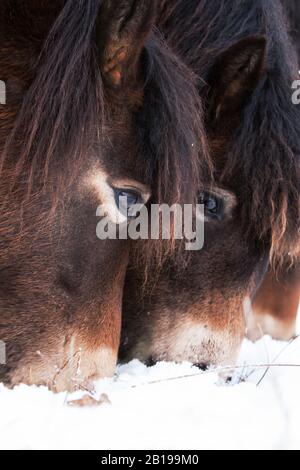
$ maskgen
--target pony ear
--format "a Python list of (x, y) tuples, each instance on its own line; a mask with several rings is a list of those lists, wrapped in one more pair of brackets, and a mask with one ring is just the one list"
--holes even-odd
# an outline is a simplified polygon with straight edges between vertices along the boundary
[(105, 0), (100, 11), (97, 35), (98, 43), (100, 50), (102, 72), (106, 83), (111, 86), (115, 87), (119, 87), (125, 83), (134, 83), (138, 78), (140, 58), (145, 42), (155, 23), (156, 17), (156, 10), (157, 0)]
[(209, 112), (211, 123), (218, 126), (221, 124), (227, 127), (231, 123), (234, 118), (239, 119), (246, 102), (254, 91), (262, 77), (265, 68), (266, 40), (263, 36), (252, 36), (241, 40), (225, 51), (217, 60), (213, 68), (209, 78), (209, 83), (211, 91), (210, 107)]

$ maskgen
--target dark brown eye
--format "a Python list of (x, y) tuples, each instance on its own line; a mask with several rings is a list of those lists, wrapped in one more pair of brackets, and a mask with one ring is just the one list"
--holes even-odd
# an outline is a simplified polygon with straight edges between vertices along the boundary
[(198, 199), (198, 203), (204, 205), (205, 216), (214, 219), (220, 220), (223, 218), (224, 208), (224, 203), (222, 199), (216, 195), (207, 191), (200, 191)]

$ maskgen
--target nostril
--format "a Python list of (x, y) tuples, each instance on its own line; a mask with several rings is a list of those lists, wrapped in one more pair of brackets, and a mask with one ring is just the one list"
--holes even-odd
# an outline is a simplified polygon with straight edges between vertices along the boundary
[(195, 363), (194, 366), (203, 371), (207, 371), (209, 369), (209, 365), (205, 363)]
[(145, 361), (146, 366), (148, 367), (152, 367), (156, 365), (157, 361), (151, 356)]

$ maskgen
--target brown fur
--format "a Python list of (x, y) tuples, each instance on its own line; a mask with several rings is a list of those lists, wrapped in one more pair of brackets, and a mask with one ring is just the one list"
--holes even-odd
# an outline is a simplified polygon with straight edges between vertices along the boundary
[[(189, 192), (196, 194), (200, 179), (198, 162), (203, 131), (201, 108), (193, 75), (166, 46), (159, 33), (152, 31), (156, 4), (149, 0), (134, 1), (78, 0), (37, 1), (3, 0), (0, 5), (0, 78), (7, 83), (7, 104), (0, 107), (0, 337), (6, 344), (7, 364), (0, 367), (0, 380), (10, 385), (21, 382), (47, 385), (56, 390), (72, 389), (89, 379), (113, 373), (119, 343), (123, 286), (128, 259), (130, 243), (125, 241), (99, 241), (96, 236), (96, 208), (101, 202), (94, 188), (85, 184), (91, 172), (105, 174), (112, 185), (125, 180), (153, 191), (153, 200), (180, 200)], [(204, 150), (203, 168), (210, 164)], [(174, 173), (174, 184), (169, 181), (169, 168)], [(116, 49), (119, 43), (124, 49), (120, 55)], [(191, 181), (196, 182), (191, 192)]]
[(278, 340), (289, 340), (296, 334), (296, 322), (300, 298), (300, 268), (299, 264), (291, 265), (288, 259), (285, 265), (275, 272), (273, 268), (270, 268), (261, 286), (253, 299), (252, 313), (249, 317), (248, 335), (251, 340), (259, 339), (263, 334), (267, 334)]
[[(142, 350), (142, 359), (190, 360), (204, 365), (231, 362), (245, 333), (245, 303), (260, 283), (270, 262), (283, 263), (287, 253), (293, 258), (298, 256), (300, 218), (299, 195), (299, 161), (300, 149), (299, 128), (300, 108), (292, 104), (291, 87), (293, 80), (297, 78), (297, 64), (295, 52), (289, 40), (286, 20), (279, 1), (261, 0), (230, 1), (188, 0), (165, 1), (163, 14), (160, 25), (172, 47), (199, 76), (199, 92), (204, 101), (206, 126), (212, 159), (215, 166), (215, 193), (220, 188), (235, 196), (237, 203), (231, 215), (206, 222), (204, 248), (199, 252), (185, 255), (186, 269), (180, 269), (176, 263), (169, 263), (160, 275), (155, 287), (144, 296), (140, 291), (140, 273), (133, 269), (128, 271), (125, 292), (121, 358), (131, 358)], [(178, 345), (178, 333), (182, 324), (182, 331), (186, 331), (186, 325), (197, 326), (200, 334), (189, 335)], [(211, 331), (207, 342), (202, 329)], [(199, 187), (213, 193), (214, 187)]]

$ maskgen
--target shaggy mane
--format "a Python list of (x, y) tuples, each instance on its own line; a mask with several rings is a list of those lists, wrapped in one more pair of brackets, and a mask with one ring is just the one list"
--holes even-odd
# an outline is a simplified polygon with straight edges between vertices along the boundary
[[(292, 82), (299, 78), (296, 52), (291, 43), (289, 36), (291, 29), (279, 0), (234, 0), (230, 1), (218, 0), (164, 0), (160, 27), (165, 33), (170, 44), (202, 80), (199, 87), (200, 95), (205, 99), (208, 92), (207, 80), (211, 69), (217, 57), (225, 50), (242, 38), (254, 35), (265, 35), (268, 46), (266, 75), (253, 96), (245, 111), (241, 126), (237, 130), (223, 175), (223, 182), (240, 175), (245, 186), (241, 195), (244, 209), (244, 218), (245, 230), (249, 231), (249, 223), (251, 228), (251, 236), (257, 239), (271, 239), (271, 259), (279, 261), (288, 253), (294, 256), (299, 255), (299, 245), (300, 209), (299, 205), (300, 183), (300, 107), (292, 103)], [(282, 4), (293, 7), (289, 1)]]
[[(32, 67), (34, 77), (23, 99), (13, 129), (9, 130), (8, 136), (0, 155), (0, 169), (7, 179), (11, 174), (11, 181), (7, 183), (7, 199), (13, 198), (14, 192), (25, 186), (24, 198), (29, 198), (39, 190), (50, 190), (54, 201), (66, 196), (84, 164), (85, 156), (96, 140), (91, 136), (98, 135), (100, 144), (109, 126), (109, 102), (101, 74), (96, 32), (102, 0), (60, 0), (56, 20), (44, 38), (42, 52), (31, 59), (28, 68)], [(144, 102), (140, 110), (136, 113), (137, 141), (141, 150), (140, 157), (154, 192), (153, 201), (158, 203), (193, 202), (200, 187), (211, 178), (211, 165), (207, 150), (200, 98), (198, 94), (196, 75), (175, 56), (165, 43), (159, 31), (154, 31), (147, 42), (143, 58), (144, 81)], [(4, 27), (1, 32), (0, 59), (14, 61), (13, 57), (7, 58), (7, 48), (12, 51), (27, 47), (27, 54), (33, 44), (39, 48), (42, 28), (36, 32), (38, 39), (26, 30), (28, 10), (18, 1), (4, 0), (0, 8)], [(12, 10), (22, 24), (21, 31), (13, 29), (15, 23), (10, 21)], [(53, 2), (49, 3), (49, 22), (53, 15)]]

